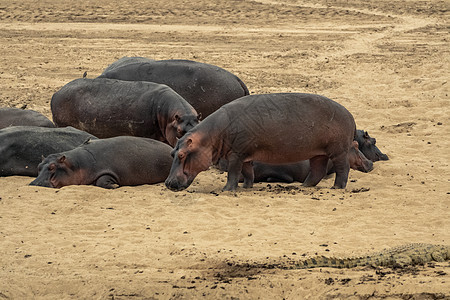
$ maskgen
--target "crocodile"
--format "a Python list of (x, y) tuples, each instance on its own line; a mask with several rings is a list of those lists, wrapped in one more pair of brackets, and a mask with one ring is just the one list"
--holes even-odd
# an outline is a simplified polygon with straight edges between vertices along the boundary
[(344, 258), (340, 258), (320, 256), (316, 256), (305, 260), (298, 261), (290, 268), (297, 269), (301, 269), (322, 267), (343, 268), (351, 268), (359, 266), (364, 266), (400, 268), (417, 265), (422, 265), (429, 262), (441, 262), (450, 260), (450, 246), (446, 245), (438, 245), (419, 243), (413, 243), (405, 245), (391, 248), (365, 256)]

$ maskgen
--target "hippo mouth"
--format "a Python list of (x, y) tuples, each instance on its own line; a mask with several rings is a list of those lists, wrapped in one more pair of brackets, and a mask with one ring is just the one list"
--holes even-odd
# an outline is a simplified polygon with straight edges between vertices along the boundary
[(365, 164), (365, 165), (358, 168), (358, 172), (359, 171), (366, 173), (367, 173), (373, 170), (373, 163), (368, 163), (370, 164)]
[(33, 186), (37, 186), (44, 187), (53, 188), (52, 184), (48, 180), (44, 180), (37, 178), (36, 179), (32, 181), (29, 185)]
[(379, 152), (381, 153), (377, 153), (377, 156), (379, 160), (384, 161), (389, 160), (388, 156), (386, 154)]
[(184, 182), (177, 179), (178, 178), (170, 179), (168, 178), (165, 182), (166, 187), (171, 190), (177, 192), (177, 191), (181, 191), (189, 187), (193, 180), (193, 177), (192, 179), (188, 179), (185, 181)]

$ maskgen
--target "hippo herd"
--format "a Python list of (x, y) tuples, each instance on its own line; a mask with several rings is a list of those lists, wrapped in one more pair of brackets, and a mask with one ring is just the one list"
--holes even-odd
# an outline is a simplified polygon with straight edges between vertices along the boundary
[(241, 181), (244, 188), (251, 188), (254, 182), (287, 182), (300, 181), (305, 186), (316, 186), (327, 174), (336, 173), (333, 188), (346, 188), (350, 168), (364, 172), (371, 172), (375, 161), (389, 159), (376, 147), (376, 140), (363, 130), (357, 130), (353, 116), (344, 106), (323, 96), (303, 93), (282, 93), (250, 95), (248, 88), (238, 77), (223, 69), (209, 64), (185, 60), (154, 60), (142, 57), (123, 57), (107, 67), (101, 75), (94, 79), (84, 77), (69, 82), (53, 95), (51, 102), (52, 121), (35, 111), (15, 108), (0, 108), (0, 176), (23, 175), (37, 177), (29, 185), (58, 188), (68, 185), (94, 185), (105, 188), (165, 182), (166, 187), (174, 191), (186, 189), (200, 172), (206, 170), (212, 165), (228, 173), (227, 182), (223, 190), (234, 191)]

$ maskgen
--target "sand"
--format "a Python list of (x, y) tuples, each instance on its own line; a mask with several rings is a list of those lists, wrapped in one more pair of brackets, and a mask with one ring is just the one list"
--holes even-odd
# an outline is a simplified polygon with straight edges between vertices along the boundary
[(12, 1), (0, 0), (0, 106), (33, 108), (51, 118), (50, 98), (60, 87), (87, 72), (89, 79), (98, 76), (107, 65), (124, 56), (141, 56), (157, 59), (184, 58), (218, 65), (238, 75), (253, 93), (288, 92), (309, 92), (327, 96), (346, 106), (354, 115), (358, 128), (367, 130), (390, 160), (375, 163), (373, 172), (366, 174), (352, 170), (346, 190), (331, 190), (334, 178), (323, 179), (316, 188), (305, 188), (298, 184), (256, 184), (252, 189), (223, 193), (226, 175), (214, 170), (201, 173), (187, 190), (175, 194), (160, 184), (106, 190), (91, 186), (68, 186), (58, 190), (27, 186), (32, 177), (0, 177), (0, 299), (396, 299), (450, 299), (450, 266), (448, 261), (403, 269), (361, 267), (347, 270), (324, 268), (301, 270), (270, 268), (271, 264), (295, 260), (314, 255), (343, 256), (361, 255), (412, 242), (450, 244), (450, 178), (449, 157), (450, 119), (449, 80), (450, 76), (449, 13), (450, 3), (446, 1), (278, 0), (246, 1), (162, 1), (100, 1)]

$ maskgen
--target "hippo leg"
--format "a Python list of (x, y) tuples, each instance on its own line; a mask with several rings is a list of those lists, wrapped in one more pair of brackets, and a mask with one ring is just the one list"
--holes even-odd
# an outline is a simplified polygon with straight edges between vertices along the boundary
[(303, 184), (303, 186), (307, 187), (316, 186), (320, 181), (327, 173), (328, 157), (323, 155), (321, 156), (316, 156), (310, 159), (310, 171), (307, 176)]
[(116, 179), (113, 176), (109, 175), (101, 175), (97, 180), (95, 184), (96, 186), (108, 189), (115, 189), (119, 187), (119, 186)]
[(244, 178), (243, 188), (249, 188), (253, 187), (254, 179), (254, 171), (252, 162), (244, 162), (242, 168), (242, 174)]
[(350, 166), (347, 154), (344, 154), (339, 156), (332, 159), (333, 164), (335, 169), (336, 175), (334, 184), (332, 188), (337, 188), (341, 189), (345, 188), (347, 183), (349, 174)]
[[(229, 160), (228, 169), (228, 173), (227, 182), (224, 188), (223, 187), (223, 191), (235, 191), (238, 185), (240, 175), (242, 171), (243, 165), (243, 161), (235, 154), (231, 154), (228, 159)], [(244, 181), (245, 180), (245, 176), (243, 173), (244, 177)]]

